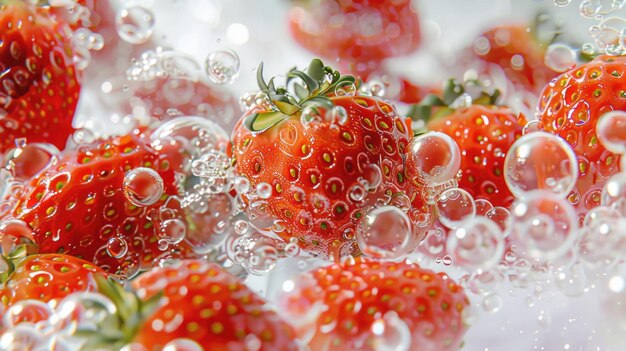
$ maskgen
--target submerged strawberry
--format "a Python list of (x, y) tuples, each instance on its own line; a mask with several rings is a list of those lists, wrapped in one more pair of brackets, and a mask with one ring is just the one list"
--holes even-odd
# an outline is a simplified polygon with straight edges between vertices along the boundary
[[(27, 183), (22, 196), (14, 210), (14, 216), (28, 224), (33, 231), (34, 239), (41, 253), (63, 253), (80, 257), (97, 265), (109, 272), (131, 276), (139, 270), (149, 268), (161, 257), (190, 255), (189, 249), (185, 242), (160, 248), (159, 241), (167, 237), (172, 224), (180, 223), (172, 220), (177, 218), (177, 208), (164, 208), (171, 203), (170, 198), (178, 194), (174, 174), (182, 157), (157, 153), (139, 131), (132, 134), (80, 146), (77, 150), (67, 150), (60, 155), (58, 162), (50, 165)], [(161, 209), (166, 209), (170, 217), (156, 220)]]
[(180, 338), (193, 340), (205, 350), (241, 350), (250, 349), (271, 351), (298, 350), (293, 329), (274, 312), (262, 298), (247, 287), (241, 280), (227, 272), (217, 264), (199, 260), (186, 260), (177, 265), (164, 268), (156, 268), (133, 281), (133, 286), (144, 301), (162, 292), (163, 302), (144, 322), (132, 341), (142, 344), (147, 350), (161, 350), (168, 342)]
[(581, 65), (564, 73), (547, 85), (541, 95), (538, 108), (539, 116), (539, 129), (558, 135), (570, 144), (578, 158), (579, 177), (574, 191), (569, 198), (570, 202), (578, 207), (582, 215), (600, 204), (602, 186), (608, 178), (619, 171), (619, 156), (605, 149), (598, 139), (596, 128), (599, 119), (604, 113), (616, 110), (626, 110), (626, 56), (600, 56), (592, 61)]
[(286, 317), (300, 327), (299, 336), (306, 340), (311, 350), (378, 350), (384, 347), (426, 351), (451, 351), (460, 349), (463, 336), (467, 329), (463, 316), (464, 312), (469, 306), (469, 302), (462, 288), (444, 273), (435, 273), (413, 264), (401, 262), (378, 261), (356, 258), (306, 273), (295, 280), (293, 290), (282, 296), (280, 304)]
[(404, 151), (412, 134), (407, 121), (398, 115), (394, 107), (381, 99), (369, 96), (337, 96), (345, 84), (354, 87), (354, 77), (342, 75), (314, 59), (306, 73), (294, 70), (289, 73), (290, 79), (301, 78), (308, 88), (299, 85), (294, 96), (281, 87), (275, 88), (273, 79), (268, 86), (260, 77), (259, 84), (269, 98), (265, 106), (256, 106), (244, 115), (233, 133), (234, 155), (237, 173), (249, 180), (252, 188), (267, 188), (267, 194), (249, 196), (249, 208), (266, 207), (283, 230), (276, 230), (277, 234), (286, 241), (296, 237), (300, 246), (309, 252), (326, 257), (335, 257), (358, 254), (354, 238), (356, 225), (361, 217), (375, 206), (396, 201), (406, 204), (413, 202), (415, 213), (423, 213), (420, 188), (404, 178)]
[(70, 45), (71, 32), (65, 23), (55, 21), (45, 8), (39, 8), (24, 1), (15, 1), (11, 0), (0, 3), (0, 49), (0, 135), (0, 153), (15, 147), (14, 141), (19, 138), (27, 138), (29, 142), (49, 142), (61, 150), (65, 147), (68, 136), (74, 131), (72, 123), (80, 89), (72, 59), (73, 55)]
[(392, 1), (386, 0), (362, 0), (348, 1), (323, 0), (319, 1), (297, 1), (289, 14), (289, 24), (292, 35), (299, 44), (314, 53), (328, 59), (340, 59), (349, 71), (360, 74), (370, 72), (378, 67), (383, 59), (410, 53), (416, 49), (421, 40), (419, 20), (411, 1), (407, 0)]
[(76, 257), (62, 254), (42, 254), (28, 256), (21, 260), (12, 270), (3, 282), (5, 287), (0, 290), (0, 300), (5, 306), (9, 307), (21, 301), (31, 299), (47, 303), (56, 303), (72, 293), (86, 291), (97, 291), (97, 285), (93, 276), (99, 274), (106, 277), (106, 272), (91, 263)]
[(499, 106), (495, 104), (498, 97), (497, 92), (490, 96), (484, 94), (467, 106), (451, 107), (456, 99), (464, 93), (465, 88), (454, 81), (449, 81), (442, 98), (434, 95), (429, 96), (411, 112), (414, 118), (426, 120), (426, 130), (443, 132), (455, 140), (461, 152), (461, 162), (460, 169), (457, 175), (458, 186), (466, 190), (476, 199), (486, 199), (494, 206), (508, 207), (515, 198), (506, 185), (503, 174), (505, 157), (512, 144), (522, 135), (525, 119), (522, 115), (516, 115), (508, 106)]

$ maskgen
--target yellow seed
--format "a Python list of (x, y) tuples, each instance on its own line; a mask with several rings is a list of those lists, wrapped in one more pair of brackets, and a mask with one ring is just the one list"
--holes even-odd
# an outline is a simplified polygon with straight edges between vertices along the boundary
[(330, 154), (328, 153), (324, 153), (323, 155), (323, 159), (326, 163), (330, 163), (332, 160), (332, 158)]

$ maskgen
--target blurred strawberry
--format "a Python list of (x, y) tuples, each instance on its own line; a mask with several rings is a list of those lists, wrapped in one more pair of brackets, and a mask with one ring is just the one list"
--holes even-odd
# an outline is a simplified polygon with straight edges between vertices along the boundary
[(80, 90), (77, 74), (72, 62), (73, 54), (70, 44), (71, 31), (64, 22), (56, 22), (45, 8), (39, 8), (24, 1), (6, 1), (0, 7), (0, 25), (3, 29), (0, 34), (0, 129), (3, 136), (0, 140), (0, 153), (14, 147), (14, 141), (18, 138), (27, 138), (29, 142), (49, 142), (61, 150), (65, 147), (68, 136), (73, 132), (72, 122)]
[(332, 60), (339, 59), (342, 70), (347, 73), (366, 74), (376, 69), (385, 58), (407, 54), (415, 50), (421, 41), (419, 21), (411, 0), (361, 0), (347, 1), (325, 0), (310, 0), (306, 1), (296, 1), (289, 13), (289, 24), (291, 32), (296, 42), (313, 53)]

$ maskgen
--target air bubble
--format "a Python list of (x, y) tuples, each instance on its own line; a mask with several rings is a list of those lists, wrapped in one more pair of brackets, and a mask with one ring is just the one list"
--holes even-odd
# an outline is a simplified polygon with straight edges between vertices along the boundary
[(557, 136), (543, 132), (536, 132), (522, 136), (513, 144), (507, 154), (504, 164), (504, 175), (507, 186), (516, 197), (524, 197), (527, 192), (538, 189), (544, 189), (552, 192), (563, 198), (567, 196), (575, 186), (578, 175), (577, 160), (572, 148), (562, 139)]
[(567, 201), (556, 194), (545, 190), (536, 190), (525, 194), (524, 199), (519, 199), (512, 205), (509, 225), (510, 237), (523, 253), (532, 258), (550, 260), (561, 257), (571, 248), (577, 237), (578, 221), (576, 214), (573, 208)]
[(447, 242), (447, 250), (452, 256), (457, 265), (463, 267), (471, 269), (481, 269), (486, 270), (496, 266), (504, 252), (504, 237), (502, 231), (495, 223), (488, 219), (483, 217), (478, 217), (460, 223), (454, 231), (448, 235)]
[(454, 178), (459, 169), (461, 161), (461, 156), (459, 148), (455, 141), (446, 134), (439, 132), (430, 132), (413, 138), (408, 145), (406, 152), (405, 172), (413, 181), (429, 185), (435, 185), (444, 183)]
[(115, 22), (118, 35), (125, 41), (131, 44), (141, 44), (147, 42), (151, 37), (154, 31), (155, 19), (152, 11), (141, 6), (136, 5), (132, 5), (122, 9), (117, 13)]
[(353, 82), (347, 81), (340, 83), (336, 85), (335, 90), (335, 95), (338, 96), (355, 96), (357, 91), (356, 85)]
[(606, 149), (612, 152), (620, 154), (626, 153), (626, 112), (617, 110), (616, 111), (612, 111), (602, 115), (597, 124), (596, 130), (599, 140)]
[(550, 45), (547, 50), (545, 55), (544, 62), (546, 66), (550, 68), (556, 72), (564, 72), (572, 68), (576, 65), (576, 54), (573, 49), (566, 45), (561, 43), (556, 43)]
[(439, 197), (435, 206), (437, 211), (439, 221), (445, 226), (449, 228), (456, 228), (462, 220), (475, 216), (476, 210), (473, 197), (466, 190), (459, 188), (451, 188), (442, 192)]
[(262, 182), (256, 185), (256, 194), (262, 199), (268, 199), (271, 197), (272, 193), (272, 187), (269, 183)]
[(151, 168), (140, 167), (130, 171), (125, 174), (123, 184), (123, 191), (126, 198), (129, 201), (134, 205), (140, 207), (145, 207), (153, 205), (160, 199), (164, 191), (164, 184), (160, 175)]
[(502, 307), (503, 305), (503, 300), (501, 296), (496, 293), (489, 293), (484, 297), (482, 302), (482, 306), (485, 311), (489, 313), (495, 313), (499, 311)]
[(160, 237), (165, 240), (170, 244), (174, 245), (179, 243), (185, 238), (187, 229), (185, 224), (182, 220), (174, 218), (175, 219), (168, 219), (164, 220), (161, 224), (160, 231)]
[(106, 250), (109, 255), (114, 258), (118, 259), (126, 255), (128, 251), (128, 245), (126, 241), (122, 236), (116, 236), (109, 239), (107, 243)]
[(232, 50), (225, 49), (216, 51), (209, 54), (205, 62), (205, 70), (212, 82), (216, 84), (230, 84), (239, 76), (240, 60), (236, 52)]
[(394, 206), (383, 206), (370, 211), (360, 219), (356, 232), (356, 237), (359, 248), (364, 254), (372, 257), (385, 258), (396, 258), (405, 256), (415, 249), (417, 242), (413, 239), (411, 222), (406, 213)]

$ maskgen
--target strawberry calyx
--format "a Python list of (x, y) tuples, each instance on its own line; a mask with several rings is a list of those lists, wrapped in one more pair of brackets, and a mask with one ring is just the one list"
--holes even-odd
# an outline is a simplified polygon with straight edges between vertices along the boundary
[[(444, 85), (443, 93), (440, 95), (434, 94), (430, 94), (425, 97), (417, 104), (412, 105), (407, 115), (414, 121), (423, 121), (425, 126), (431, 121), (440, 119), (446, 117), (456, 110), (466, 106), (464, 102), (459, 101), (464, 96), (471, 100), (471, 105), (482, 105), (489, 106), (496, 105), (501, 94), (499, 90), (488, 91), (485, 86), (476, 80), (472, 80), (461, 83), (454, 79), (449, 79)], [(475, 91), (478, 89), (478, 93), (475, 98), (467, 92), (471, 90)], [(425, 127), (424, 129), (415, 131), (416, 135), (426, 132)]]
[(335, 90), (344, 85), (357, 85), (357, 79), (351, 75), (343, 75), (338, 71), (329, 66), (325, 66), (321, 59), (313, 59), (305, 72), (292, 68), (287, 75), (286, 86), (292, 86), (292, 92), (285, 86), (276, 86), (275, 77), (271, 78), (267, 84), (263, 77), (263, 62), (259, 66), (257, 72), (257, 80), (260, 90), (266, 94), (270, 104), (270, 109), (250, 114), (244, 121), (244, 125), (250, 132), (262, 132), (287, 119), (301, 112), (305, 107), (312, 106), (332, 107), (334, 103), (328, 98), (335, 95)]
[(39, 253), (39, 248), (35, 243), (29, 239), (23, 237), (19, 239), (20, 241), (12, 250), (7, 253), (2, 252), (4, 251), (0, 247), (0, 260), (2, 260), (6, 266), (4, 270), (0, 270), (0, 288), (6, 282), (19, 264), (21, 262), (27, 257)]
[(136, 293), (126, 289), (119, 283), (112, 278), (98, 274), (94, 276), (98, 289), (98, 292), (108, 298), (113, 304), (115, 308), (100, 322), (95, 327), (81, 329), (81, 324), (73, 335), (85, 341), (81, 349), (89, 350), (94, 349), (121, 349), (126, 345), (131, 342), (138, 333), (145, 320), (157, 310), (160, 306), (162, 301), (163, 292), (158, 293), (145, 300), (140, 299)]

